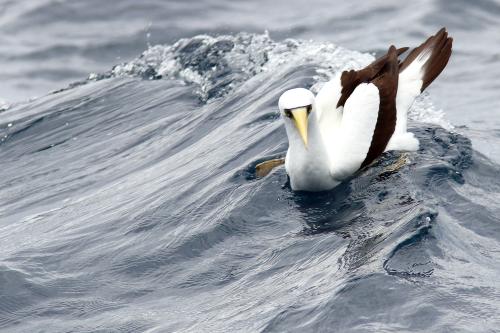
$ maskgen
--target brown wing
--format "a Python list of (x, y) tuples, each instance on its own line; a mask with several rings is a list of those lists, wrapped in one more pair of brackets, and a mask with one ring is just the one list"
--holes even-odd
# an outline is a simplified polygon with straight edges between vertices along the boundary
[(366, 157), (361, 166), (361, 168), (371, 163), (376, 158), (383, 153), (395, 129), (396, 123), (396, 99), (399, 73), (398, 52), (394, 46), (391, 46), (388, 51), (384, 65), (380, 70), (375, 78), (371, 82), (378, 88), (380, 98), (379, 111), (377, 120), (370, 147)]
[(430, 83), (440, 74), (446, 65), (451, 55), (453, 39), (449, 37), (445, 27), (443, 27), (434, 35), (430, 37), (418, 47), (412, 50), (400, 65), (400, 72), (404, 71), (417, 57), (426, 53), (430, 53), (430, 56), (422, 68), (423, 72), (421, 92), (425, 90)]
[[(369, 82), (376, 78), (381, 71), (387, 63), (389, 59), (389, 53), (388, 53), (381, 57), (380, 57), (370, 64), (364, 68), (358, 71), (354, 70), (344, 71), (341, 75), (341, 84), (342, 88), (341, 92), (341, 96), (336, 107), (343, 106), (354, 90), (360, 83)], [(396, 49), (396, 62), (398, 56), (408, 50), (408, 47)]]

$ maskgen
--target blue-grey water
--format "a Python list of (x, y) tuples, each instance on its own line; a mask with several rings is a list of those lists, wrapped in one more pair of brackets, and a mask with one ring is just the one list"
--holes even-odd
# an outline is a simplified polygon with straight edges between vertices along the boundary
[[(0, 189), (0, 332), (500, 332), (500, 314), (500, 3), (493, 1), (318, 1), (136, 1), (0, 0)], [(286, 89), (299, 86), (316, 90), (338, 70), (365, 65), (394, 42), (398, 47), (416, 45), (445, 25), (454, 39), (454, 53), (448, 67), (410, 110), (410, 128), (420, 138), (421, 150), (411, 154), (390, 153), (334, 190), (319, 194), (293, 193), (283, 167), (260, 180), (254, 176), (254, 165), (267, 158), (284, 155), (288, 143), (277, 110), (277, 98)], [(398, 171), (391, 166), (402, 157), (408, 162)]]

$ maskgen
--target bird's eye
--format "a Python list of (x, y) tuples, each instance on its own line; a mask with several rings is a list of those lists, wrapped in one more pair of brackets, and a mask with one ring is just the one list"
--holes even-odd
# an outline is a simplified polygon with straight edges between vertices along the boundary
[(308, 105), (307, 108), (307, 114), (309, 115), (311, 113), (312, 109), (312, 105)]
[(285, 116), (289, 118), (292, 118), (293, 117), (292, 113), (290, 109), (285, 109), (284, 112)]

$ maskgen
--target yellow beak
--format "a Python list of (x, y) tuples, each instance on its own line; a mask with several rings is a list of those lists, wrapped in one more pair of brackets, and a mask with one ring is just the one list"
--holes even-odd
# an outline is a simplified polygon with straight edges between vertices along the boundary
[(296, 128), (297, 128), (306, 148), (308, 147), (308, 115), (307, 108), (305, 107), (302, 107), (291, 110)]

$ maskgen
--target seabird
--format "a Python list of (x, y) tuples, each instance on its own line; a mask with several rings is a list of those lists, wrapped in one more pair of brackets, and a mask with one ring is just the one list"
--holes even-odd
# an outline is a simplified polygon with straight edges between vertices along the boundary
[[(325, 84), (316, 97), (308, 89), (296, 88), (284, 92), (279, 99), (279, 109), (285, 125), (289, 146), (284, 163), (293, 190), (306, 191), (322, 191), (332, 189), (344, 180), (371, 163), (384, 152), (390, 150), (417, 151), (420, 143), (413, 133), (407, 132), (407, 113), (414, 101), (442, 71), (448, 62), (452, 49), (452, 38), (448, 36), (446, 29), (442, 28), (418, 47), (412, 50), (402, 63), (397, 58), (409, 48), (396, 49), (393, 45), (389, 48), (388, 52), (361, 70), (344, 71)], [(282, 161), (272, 160), (257, 165), (257, 173), (266, 173)]]

